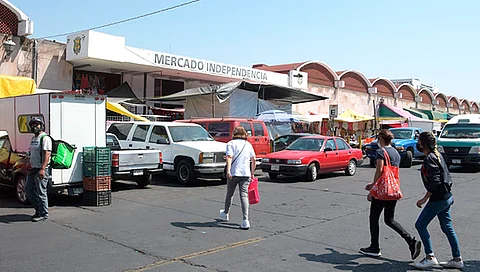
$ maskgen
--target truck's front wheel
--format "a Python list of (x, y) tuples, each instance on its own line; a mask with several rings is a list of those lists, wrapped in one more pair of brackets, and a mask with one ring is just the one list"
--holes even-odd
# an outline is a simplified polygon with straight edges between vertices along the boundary
[(407, 151), (404, 158), (403, 157), (402, 166), (405, 168), (411, 168), (413, 164), (413, 152), (411, 150), (407, 150)]
[(176, 172), (177, 178), (180, 183), (185, 185), (192, 184), (197, 179), (196, 174), (194, 170), (193, 164), (190, 160), (184, 159), (179, 162), (177, 167), (176, 168)]

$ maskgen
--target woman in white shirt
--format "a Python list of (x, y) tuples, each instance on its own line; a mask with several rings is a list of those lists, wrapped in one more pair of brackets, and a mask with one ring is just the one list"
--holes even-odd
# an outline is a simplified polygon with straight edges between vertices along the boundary
[(235, 127), (233, 131), (233, 139), (227, 143), (226, 151), (227, 189), (225, 204), (225, 208), (220, 210), (220, 218), (225, 221), (229, 221), (229, 213), (235, 189), (238, 183), (239, 188), (241, 204), (243, 216), (243, 220), (241, 225), (241, 229), (249, 230), (250, 224), (248, 216), (249, 210), (248, 188), (250, 183), (250, 180), (254, 178), (254, 173), (256, 166), (255, 152), (252, 146), (247, 140), (248, 135), (246, 131), (243, 127)]

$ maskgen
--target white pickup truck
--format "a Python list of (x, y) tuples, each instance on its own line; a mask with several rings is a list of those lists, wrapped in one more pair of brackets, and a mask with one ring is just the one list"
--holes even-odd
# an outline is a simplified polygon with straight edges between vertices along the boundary
[(162, 153), (158, 150), (135, 150), (131, 149), (124, 150), (117, 138), (114, 134), (106, 133), (106, 143), (107, 147), (110, 147), (112, 156), (112, 180), (133, 180), (142, 188), (149, 185), (155, 173), (161, 171), (163, 167), (162, 160)]
[(121, 145), (128, 149), (153, 149), (162, 151), (163, 165), (163, 171), (175, 172), (178, 181), (183, 184), (189, 184), (195, 182), (198, 177), (209, 178), (222, 178), (225, 161), (226, 143), (218, 142), (213, 139), (210, 135), (202, 126), (191, 123), (163, 122), (121, 122), (111, 124), (107, 132), (116, 135)]

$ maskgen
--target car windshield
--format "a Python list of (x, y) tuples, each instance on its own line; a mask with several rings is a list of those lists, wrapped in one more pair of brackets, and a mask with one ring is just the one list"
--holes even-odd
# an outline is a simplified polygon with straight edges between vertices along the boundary
[(287, 149), (287, 150), (308, 151), (319, 151), (324, 141), (323, 139), (305, 138), (299, 138), (290, 145)]
[(203, 127), (199, 126), (170, 126), (169, 129), (171, 135), (174, 142), (195, 141), (214, 141), (214, 140), (210, 135)]
[(403, 130), (399, 129), (401, 130), (391, 130), (392, 134), (394, 135), (394, 139), (411, 139), (413, 131), (411, 130)]
[(457, 124), (451, 124), (445, 126), (440, 137), (445, 138), (458, 138), (456, 139), (467, 138), (476, 139), (480, 138), (480, 125), (478, 124), (473, 125)]

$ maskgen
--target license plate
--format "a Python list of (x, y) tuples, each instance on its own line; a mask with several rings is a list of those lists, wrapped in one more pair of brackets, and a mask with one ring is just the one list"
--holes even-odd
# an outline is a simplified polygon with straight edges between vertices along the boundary
[(274, 164), (272, 165), (271, 166), (271, 170), (274, 171), (279, 171), (280, 169), (280, 165)]
[(142, 170), (133, 170), (133, 176), (137, 176), (145, 174), (144, 173), (144, 171)]
[(452, 162), (452, 164), (461, 164), (461, 159), (453, 159)]

